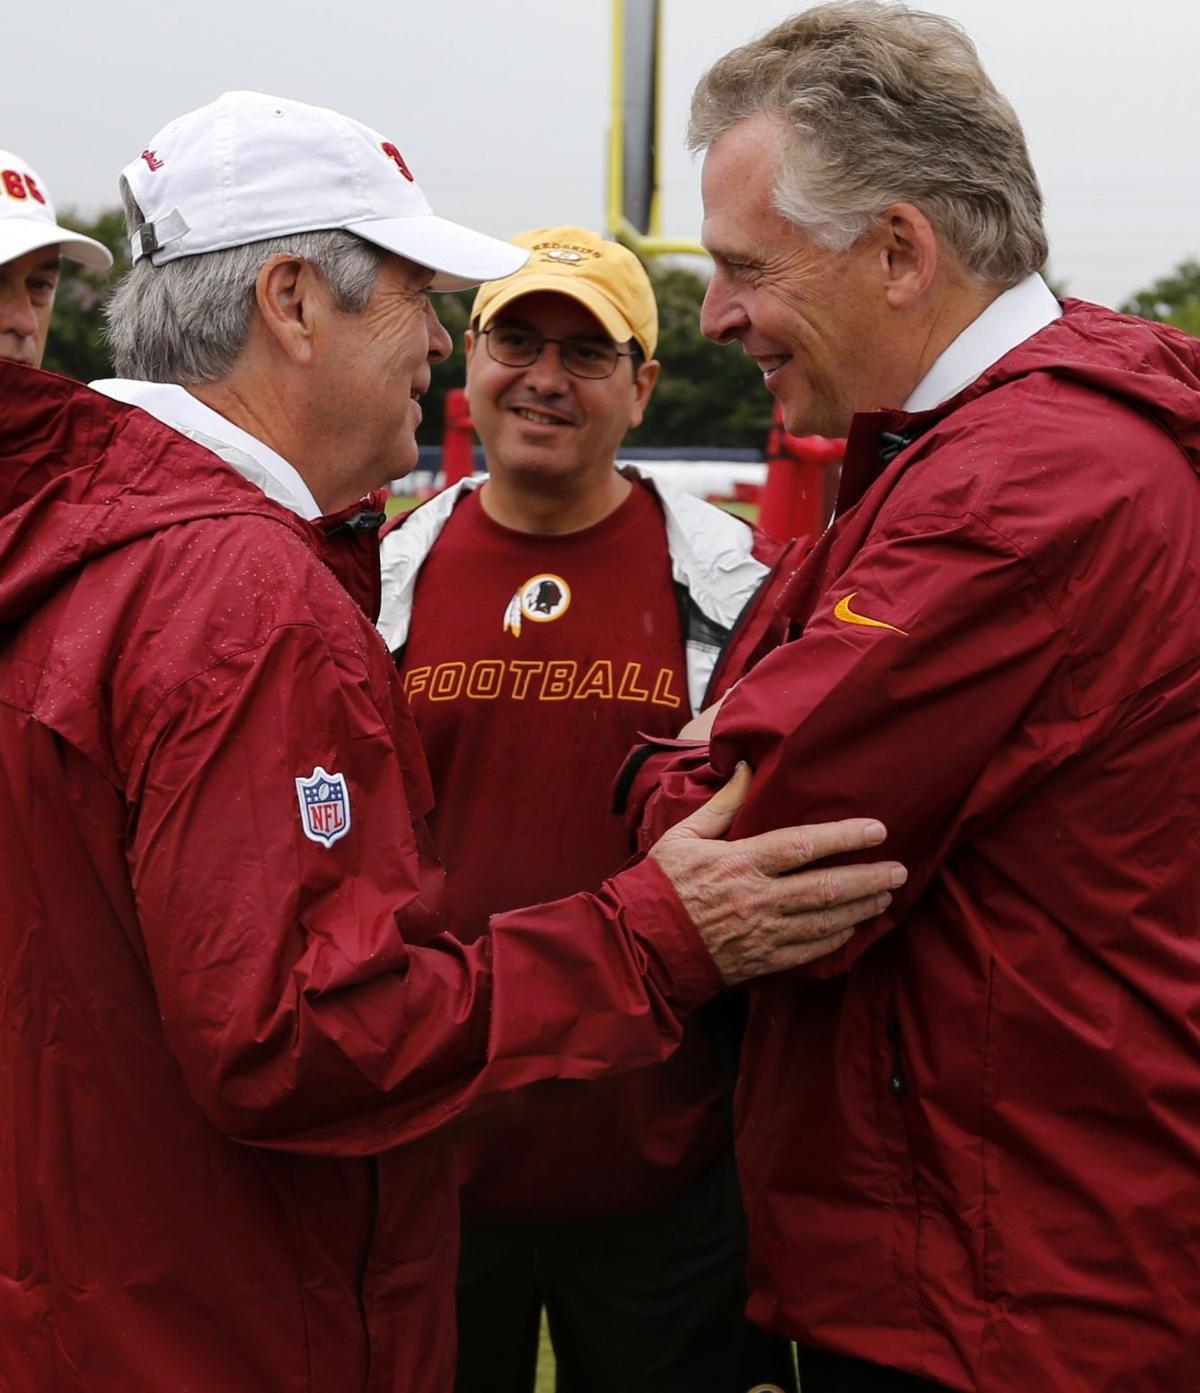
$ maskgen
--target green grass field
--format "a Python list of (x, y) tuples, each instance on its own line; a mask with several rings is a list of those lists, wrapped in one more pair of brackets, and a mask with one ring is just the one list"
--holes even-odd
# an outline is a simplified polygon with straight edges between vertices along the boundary
[(555, 1381), (555, 1363), (546, 1322), (543, 1314), (535, 1391), (535, 1393), (554, 1393)]
[(408, 495), (390, 495), (385, 504), (386, 515), (390, 518), (400, 513), (409, 511), (416, 506), (418, 500)]
[(555, 1363), (546, 1322), (543, 1314), (535, 1393), (554, 1393), (555, 1377)]

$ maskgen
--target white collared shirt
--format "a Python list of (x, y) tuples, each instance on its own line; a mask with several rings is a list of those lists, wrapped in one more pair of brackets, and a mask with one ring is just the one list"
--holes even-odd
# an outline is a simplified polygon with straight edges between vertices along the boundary
[(912, 413), (929, 410), (954, 396), (973, 382), (1004, 355), (1061, 316), (1063, 310), (1039, 274), (1035, 273), (1000, 295), (943, 351), (904, 403), (904, 411)]
[(300, 473), (274, 450), (225, 418), (180, 386), (117, 378), (93, 381), (90, 385), (92, 389), (108, 397), (142, 409), (163, 423), (208, 449), (273, 500), (309, 522), (321, 517), (321, 511)]

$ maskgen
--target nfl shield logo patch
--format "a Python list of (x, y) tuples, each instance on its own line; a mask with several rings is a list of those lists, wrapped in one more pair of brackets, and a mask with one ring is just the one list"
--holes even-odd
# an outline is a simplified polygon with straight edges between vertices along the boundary
[(350, 830), (351, 816), (349, 793), (344, 775), (329, 773), (319, 764), (309, 777), (295, 779), (303, 831), (309, 839), (329, 847)]

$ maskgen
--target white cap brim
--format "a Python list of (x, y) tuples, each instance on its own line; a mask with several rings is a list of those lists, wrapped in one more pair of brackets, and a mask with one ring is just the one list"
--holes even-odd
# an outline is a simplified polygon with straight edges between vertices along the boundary
[(78, 262), (91, 269), (100, 271), (109, 269), (113, 263), (113, 256), (104, 245), (97, 241), (40, 219), (0, 218), (0, 263), (5, 263), (44, 247), (57, 246), (63, 256)]
[(347, 230), (387, 250), (437, 272), (432, 288), (438, 291), (469, 289), (483, 282), (509, 276), (521, 268), (529, 258), (529, 250), (478, 232), (432, 214), (403, 218), (367, 221), (346, 226)]

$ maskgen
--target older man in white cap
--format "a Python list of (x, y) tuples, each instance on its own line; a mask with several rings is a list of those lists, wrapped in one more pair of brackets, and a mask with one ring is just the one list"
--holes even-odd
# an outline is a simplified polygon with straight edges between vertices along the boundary
[(0, 357), (40, 367), (45, 352), (62, 258), (74, 260), (93, 270), (107, 270), (112, 264), (112, 254), (99, 242), (59, 225), (46, 183), (24, 159), (9, 151), (0, 150)]
[(729, 982), (803, 961), (835, 946), (888, 899), (891, 866), (788, 874), (814, 856), (878, 843), (884, 829), (861, 821), (725, 844), (722, 801), (597, 892), (497, 917), (490, 933), (468, 946), (442, 934), (435, 906), (442, 876), (424, 833), (429, 781), (391, 657), (350, 588), (373, 610), (379, 572), (368, 490), (410, 467), (430, 366), (450, 348), (427, 291), (514, 271), (526, 253), (434, 217), (395, 142), (335, 113), (253, 93), (234, 93), (165, 127), (123, 173), (136, 264), (111, 304), (112, 336), (124, 378), (97, 391), (0, 363), (0, 924), (0, 1382), (9, 1393), (344, 1393), (438, 1393), (452, 1381), (456, 1204), (447, 1128), (477, 1094), (551, 1076), (582, 1077), (659, 1060), (677, 1043), (682, 1015)]

